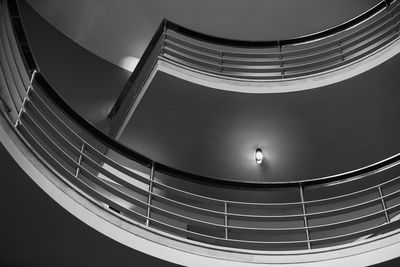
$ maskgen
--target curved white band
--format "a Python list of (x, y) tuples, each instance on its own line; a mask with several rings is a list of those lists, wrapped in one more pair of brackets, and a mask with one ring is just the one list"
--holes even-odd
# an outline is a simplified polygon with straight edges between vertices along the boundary
[(353, 77), (369, 70), (388, 60), (400, 52), (400, 38), (397, 39), (364, 58), (358, 60), (336, 69), (313, 75), (297, 78), (277, 80), (258, 81), (254, 81), (239, 79), (228, 78), (223, 76), (213, 75), (206, 72), (194, 70), (174, 63), (160, 57), (157, 68), (159, 70), (184, 80), (188, 81), (208, 87), (221, 90), (245, 93), (259, 94), (276, 93), (281, 93), (299, 91), (317, 88), (339, 82)]

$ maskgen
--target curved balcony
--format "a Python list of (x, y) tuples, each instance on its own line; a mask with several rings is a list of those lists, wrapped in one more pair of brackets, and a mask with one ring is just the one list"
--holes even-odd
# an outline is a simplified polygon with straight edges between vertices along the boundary
[(191, 30), (164, 19), (153, 36), (134, 71), (117, 100), (108, 117), (114, 121), (110, 135), (117, 136), (129, 118), (132, 106), (141, 96), (146, 89), (146, 83), (160, 70), (177, 77), (209, 87), (224, 90), (247, 93), (272, 93), (297, 91), (316, 88), (341, 81), (366, 71), (382, 63), (400, 52), (399, 33), (399, 1), (388, 1), (384, 0), (365, 12), (351, 20), (330, 29), (309, 35), (286, 40), (262, 41), (245, 41), (226, 39), (208, 35)]
[(292, 39), (272, 41), (247, 41), (229, 40), (207, 35), (193, 31), (166, 20), (161, 25), (155, 36), (158, 43), (154, 47), (163, 59), (188, 68), (195, 69), (226, 78), (273, 80), (296, 78), (324, 72), (346, 65), (371, 54), (394, 40), (398, 37), (398, 17), (399, 7), (397, 1), (382, 1), (361, 15), (347, 22), (330, 29), (317, 33)]
[[(78, 114), (58, 95), (37, 67), (24, 34), (16, 3), (12, 1), (2, 1), (1, 40), (1, 95), (3, 108), (1, 126), (14, 142), (34, 156), (38, 169), (47, 169), (63, 187), (65, 192), (73, 192), (88, 203), (86, 208), (93, 212), (106, 213), (110, 221), (118, 219), (114, 226), (162, 245), (191, 254), (239, 263), (265, 263), (273, 258), (276, 263), (311, 263), (316, 260), (331, 260), (360, 254), (360, 246), (377, 249), (398, 243), (400, 204), (400, 154), (357, 170), (319, 179), (277, 183), (244, 183), (218, 180), (181, 171), (156, 162), (124, 146), (97, 129)], [(170, 41), (175, 39), (166, 37), (163, 57), (168, 57)], [(171, 27), (163, 37), (167, 36), (170, 29), (182, 33), (186, 31), (163, 22)], [(364, 23), (355, 23), (350, 30), (356, 32)], [(379, 243), (392, 237), (398, 238), (390, 244)], [(382, 43), (389, 42), (395, 36), (388, 38), (381, 38)], [(373, 9), (375, 14), (378, 8), (384, 10), (381, 3)], [(345, 251), (333, 257), (330, 252)], [(142, 232), (153, 234), (150, 238)], [(344, 36), (345, 31), (336, 34)], [(290, 256), (302, 258), (294, 260)], [(285, 45), (293, 45), (288, 41)]]
[(330, 71), (348, 65), (368, 56), (398, 39), (399, 23), (399, 3), (395, 0), (382, 1), (369, 10), (349, 21), (327, 30), (309, 35), (286, 40), (262, 41), (244, 41), (227, 39), (211, 36), (188, 29), (167, 20), (163, 21), (154, 35), (142, 58), (142, 64), (139, 63), (138, 70), (147, 62), (152, 62), (158, 58), (186, 68), (229, 79), (270, 81), (303, 77)]

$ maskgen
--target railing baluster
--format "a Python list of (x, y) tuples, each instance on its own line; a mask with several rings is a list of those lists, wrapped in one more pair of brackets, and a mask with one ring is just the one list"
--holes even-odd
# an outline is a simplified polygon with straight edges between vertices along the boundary
[(82, 155), (84, 152), (85, 147), (85, 143), (82, 143), (80, 151), (80, 154), (78, 158), (77, 165), (78, 163), (77, 168), (75, 173), (75, 177), (78, 178), (79, 176), (80, 171), (80, 167), (81, 165), (83, 156)]
[(345, 59), (345, 57), (343, 53), (342, 40), (341, 42), (340, 40), (336, 42), (337, 45), (339, 49), (339, 55), (341, 59), (341, 61), (344, 61)]
[(285, 77), (284, 62), (282, 52), (282, 44), (281, 46), (280, 41), (278, 41), (279, 55), (280, 66), (281, 72), (281, 78), (284, 79)]
[(388, 223), (390, 222), (390, 218), (388, 214), (386, 205), (383, 194), (381, 187), (382, 186), (378, 186), (378, 190), (381, 201), (382, 207), (384, 211), (385, 216), (385, 220), (387, 224)]
[(400, 27), (399, 26), (395, 26), (397, 25), (397, 21), (394, 14), (393, 15), (393, 10), (392, 10), (390, 2), (387, 0), (385, 0), (386, 7), (387, 13), (391, 14), (390, 15), (390, 19), (392, 22), (392, 23), (395, 27), (395, 31), (397, 36), (399, 36), (399, 31)]
[(221, 74), (223, 71), (223, 63), (224, 65), (223, 56), (223, 52), (221, 51), (219, 51), (219, 64)]
[(224, 222), (225, 228), (224, 226), (225, 232), (225, 239), (228, 239), (228, 206), (227, 202), (224, 202)]
[(29, 102), (29, 94), (32, 89), (33, 91), (33, 87), (32, 85), (36, 75), (37, 71), (38, 70), (34, 70), (31, 77), (29, 85), (27, 89), (24, 97), (23, 100), (21, 107), (18, 112), (18, 115), (16, 121), (14, 125), (15, 128), (19, 125), (21, 121), (20, 120), (22, 115), (25, 111), (25, 106), (27, 102), (28, 100)]
[(164, 56), (165, 52), (165, 47), (167, 36), (167, 24), (168, 23), (164, 22), (163, 29), (162, 39), (161, 56)]
[(300, 195), (302, 206), (303, 217), (306, 234), (308, 250), (312, 249), (311, 248), (310, 237), (308, 226), (308, 221), (307, 216), (305, 203), (304, 196), (304, 187), (302, 183), (299, 184)]
[(150, 179), (149, 184), (149, 189), (148, 194), (149, 192), (148, 199), (147, 207), (146, 222), (146, 226), (148, 226), (150, 225), (151, 207), (152, 197), (153, 189), (153, 185), (155, 169), (154, 162), (152, 162), (151, 165)]

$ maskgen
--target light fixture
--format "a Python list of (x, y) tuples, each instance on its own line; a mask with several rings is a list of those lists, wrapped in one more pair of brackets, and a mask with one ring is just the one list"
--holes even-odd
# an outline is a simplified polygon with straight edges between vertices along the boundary
[(263, 159), (263, 153), (261, 149), (259, 148), (257, 148), (255, 154), (255, 160), (257, 164), (261, 164)]

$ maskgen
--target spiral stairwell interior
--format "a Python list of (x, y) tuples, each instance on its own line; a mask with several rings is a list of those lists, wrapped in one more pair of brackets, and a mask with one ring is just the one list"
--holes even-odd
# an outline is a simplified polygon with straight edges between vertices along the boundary
[[(399, 174), (400, 153), (374, 164), (349, 172), (318, 179), (278, 183), (244, 183), (218, 180), (181, 171), (154, 161), (124, 146), (97, 129), (78, 114), (62, 99), (40, 71), (30, 50), (18, 9), (18, 1), (1, 1), (0, 29), (0, 85), (2, 114), (0, 118), (1, 142), (27, 174), (52, 198), (82, 221), (106, 235), (130, 247), (163, 259), (185, 265), (226, 264), (237, 266), (261, 264), (279, 265), (318, 266), (322, 260), (325, 266), (348, 264), (359, 266), (381, 262), (398, 256), (400, 237), (400, 178)], [(217, 55), (217, 69), (212, 71), (204, 66), (211, 63), (197, 59), (189, 64), (193, 58), (176, 59), (189, 53), (210, 57), (208, 51), (193, 51), (199, 47), (179, 39), (170, 32), (194, 33), (164, 20), (141, 64), (126, 86), (125, 98), (132, 100), (148, 79), (156, 61), (167, 61), (183, 68), (203, 69), (209, 75), (228, 75), (230, 79), (239, 77), (229, 69), (239, 67), (228, 65), (228, 61), (242, 60), (254, 63), (262, 59), (246, 60), (223, 51), (224, 61)], [(361, 23), (365, 32), (355, 27), (351, 31), (364, 33), (354, 38), (363, 42), (353, 41), (356, 53), (329, 57), (328, 66), (346, 68), (344, 56), (357, 61), (385, 46), (394, 45), (398, 39), (397, 24), (383, 18), (397, 17), (398, 1), (383, 1), (375, 11), (391, 10), (382, 17), (374, 15), (367, 27)], [(273, 63), (280, 66), (275, 70), (279, 79), (317, 73), (326, 70), (316, 63), (326, 59), (317, 60), (313, 49), (312, 62), (313, 70), (301, 70), (296, 74), (283, 70), (282, 61)], [(129, 112), (130, 104), (118, 102), (114, 111), (119, 126), (124, 117)], [(349, 33), (341, 30), (339, 38), (347, 38)], [(181, 48), (185, 53), (171, 55)], [(282, 60), (281, 50), (276, 55)], [(249, 76), (260, 76), (261, 71)], [(336, 48), (326, 51), (340, 51)], [(287, 67), (296, 69), (299, 65)], [(333, 44), (329, 41), (324, 47)], [(259, 69), (253, 66), (250, 70)]]

